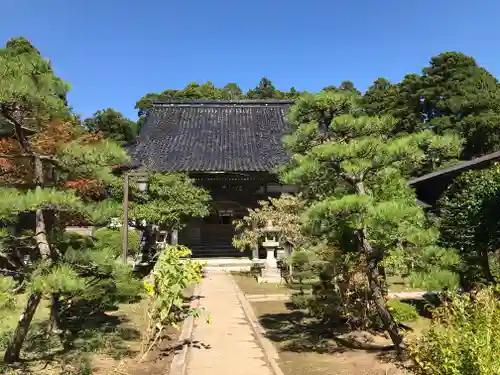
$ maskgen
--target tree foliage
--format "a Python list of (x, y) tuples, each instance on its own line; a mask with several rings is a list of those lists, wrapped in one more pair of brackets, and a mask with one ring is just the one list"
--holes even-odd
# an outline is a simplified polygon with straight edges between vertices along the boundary
[(209, 206), (210, 196), (207, 190), (197, 187), (192, 179), (183, 174), (165, 174), (155, 173), (150, 175), (148, 182), (148, 190), (145, 196), (138, 195), (132, 203), (131, 201), (130, 216), (139, 221), (144, 220), (148, 222), (153, 222), (168, 230), (175, 229), (180, 229), (189, 217), (203, 217), (209, 214)]
[(461, 269), (464, 286), (469, 286), (475, 282), (492, 283), (497, 281), (497, 271), (492, 266), (498, 266), (498, 250), (500, 246), (500, 235), (498, 231), (498, 224), (500, 220), (500, 214), (498, 208), (500, 204), (500, 167), (496, 165), (488, 169), (469, 171), (456, 178), (439, 202), (439, 219), (442, 243), (446, 246), (455, 248), (459, 251), (462, 261)]
[(479, 66), (473, 58), (457, 52), (446, 52), (431, 58), (429, 65), (422, 70), (422, 75), (409, 74), (398, 84), (392, 85), (386, 80), (380, 78), (368, 89), (363, 98), (363, 103), (368, 114), (378, 115), (389, 114), (398, 120), (397, 132), (416, 132), (430, 128), (437, 134), (454, 133), (464, 139), (462, 158), (473, 158), (497, 150), (500, 146), (498, 135), (498, 127), (500, 84), (487, 70)]
[(401, 336), (383, 298), (385, 266), (420, 274), (444, 272), (451, 276), (446, 267), (456, 263), (456, 257), (448, 251), (437, 246), (438, 232), (430, 226), (422, 209), (416, 205), (416, 198), (404, 177), (409, 175), (416, 169), (427, 164), (438, 155), (446, 157), (460, 152), (460, 141), (452, 135), (439, 136), (428, 130), (406, 135), (393, 135), (398, 122), (389, 117), (373, 117), (359, 114), (349, 94), (325, 93), (300, 98), (289, 114), (289, 120), (296, 131), (286, 141), (287, 148), (294, 154), (291, 165), (283, 171), (283, 182), (296, 185), (306, 194), (311, 204), (304, 215), (307, 232), (325, 239), (328, 243), (344, 252), (356, 254), (357, 261), (367, 279), (372, 299), (385, 328), (397, 346), (401, 345)]
[(479, 291), (475, 296), (466, 294), (462, 296), (450, 296), (450, 301), (433, 311), (433, 320), (430, 328), (420, 337), (409, 345), (411, 356), (415, 364), (414, 372), (419, 375), (477, 374), (481, 375), (500, 374), (500, 359), (498, 355), (500, 348), (500, 337), (497, 333), (500, 329), (500, 303), (497, 292), (493, 287)]
[(149, 93), (143, 96), (136, 104), (135, 108), (138, 109), (138, 114), (140, 118), (144, 117), (148, 109), (152, 106), (154, 101), (171, 100), (230, 100), (253, 99), (293, 99), (298, 97), (302, 94), (293, 87), (288, 91), (279, 91), (268, 78), (263, 77), (256, 88), (249, 90), (245, 95), (237, 83), (229, 83), (224, 86), (219, 88), (209, 81), (203, 84), (192, 82), (182, 89), (168, 89), (160, 93)]
[(341, 83), (338, 87), (334, 85), (331, 85), (323, 88), (323, 91), (337, 92), (340, 93), (350, 93), (354, 95), (361, 95), (361, 91), (357, 90), (353, 82), (348, 80), (342, 82)]
[[(133, 284), (130, 266), (116, 262), (116, 246), (99, 240), (81, 239), (65, 233), (64, 228), (71, 223), (75, 215), (85, 219), (88, 223), (93, 224), (86, 204), (91, 199), (80, 191), (66, 188), (65, 182), (69, 180), (89, 178), (105, 187), (115, 182), (116, 177), (112, 175), (110, 165), (122, 163), (128, 159), (122, 149), (110, 147), (106, 141), (91, 145), (78, 145), (85, 153), (85, 158), (73, 158), (72, 154), (79, 141), (75, 140), (71, 147), (67, 145), (58, 150), (54, 156), (50, 156), (33, 153), (34, 167), (32, 174), (35, 178), (36, 189), (22, 188), (0, 188), (0, 196), (3, 203), (0, 208), (0, 217), (5, 226), (2, 241), (4, 250), (2, 257), (8, 264), (8, 269), (23, 283), (23, 287), (30, 293), (30, 298), (17, 328), (13, 335), (5, 354), (5, 362), (16, 361), (32, 317), (41, 299), (48, 298), (52, 300), (51, 314), (54, 328), (66, 330), (65, 321), (72, 307), (84, 301), (101, 301), (97, 304), (109, 303), (123, 294), (123, 288), (117, 293), (112, 292), (120, 284), (130, 291)], [(44, 187), (44, 171), (49, 167), (58, 169), (57, 177), (50, 180), (52, 187)], [(94, 210), (93, 215), (100, 216), (99, 212)], [(102, 196), (98, 198), (105, 201), (107, 196)], [(135, 293), (140, 292), (137, 283)]]
[[(62, 341), (71, 336), (75, 321), (95, 313), (95, 309), (109, 309), (115, 303), (137, 295), (140, 291), (139, 282), (133, 278), (131, 266), (120, 261), (121, 249), (120, 230), (98, 229), (94, 238), (65, 232), (68, 225), (107, 226), (113, 217), (122, 217), (123, 178), (115, 174), (114, 167), (130, 162), (126, 151), (112, 140), (104, 139), (96, 132), (85, 132), (67, 106), (65, 95), (68, 87), (54, 75), (49, 63), (25, 39), (14, 39), (0, 52), (2, 63), (2, 84), (0, 88), (0, 114), (12, 130), (0, 145), (3, 153), (0, 157), (3, 185), (0, 189), (0, 220), (2, 227), (0, 234), (0, 274), (2, 274), (1, 297), (15, 285), (17, 289), (26, 291), (29, 295), (26, 306), (8, 343), (4, 358), (5, 362), (17, 361), (33, 317), (42, 299), (50, 299), (51, 323), (49, 330), (58, 330)], [(152, 175), (148, 192), (140, 192), (135, 183), (131, 185), (132, 217), (140, 228), (140, 222), (176, 227), (188, 216), (207, 213), (208, 193), (195, 187), (187, 177), (178, 175)], [(122, 119), (114, 111), (104, 111), (88, 127), (106, 131), (113, 128), (113, 121)], [(132, 250), (137, 250), (139, 239), (132, 232), (129, 239)]]
[(37, 49), (31, 45), (29, 41), (23, 38), (13, 38), (7, 42), (6, 47), (0, 50), (0, 79), (2, 83), (0, 87), (0, 115), (3, 119), (2, 123), (10, 128), (9, 132), (15, 134), (19, 142), (24, 142), (22, 128), (34, 131), (44, 126), (55, 116), (68, 116), (68, 109), (66, 101), (66, 94), (69, 89), (68, 84), (54, 75), (50, 62), (42, 57)]
[(235, 247), (243, 251), (249, 248), (256, 246), (261, 243), (264, 237), (264, 233), (263, 229), (267, 226), (269, 219), (273, 225), (281, 229), (278, 235), (278, 241), (282, 243), (288, 241), (299, 247), (304, 243), (305, 238), (301, 232), (300, 212), (302, 212), (303, 206), (299, 196), (284, 194), (277, 198), (270, 198), (269, 201), (260, 201), (258, 209), (250, 209), (248, 215), (242, 219), (236, 221), (236, 231), (237, 233), (233, 239), (233, 243)]
[(134, 122), (124, 117), (121, 113), (110, 108), (103, 110), (99, 110), (94, 113), (92, 117), (85, 119), (83, 123), (86, 128), (91, 131), (99, 131), (107, 138), (119, 144), (129, 144), (135, 140), (137, 133), (137, 124)]

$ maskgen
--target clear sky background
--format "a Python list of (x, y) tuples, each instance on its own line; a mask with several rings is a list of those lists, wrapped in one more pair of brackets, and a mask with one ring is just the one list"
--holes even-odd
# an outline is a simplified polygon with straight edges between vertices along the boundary
[(419, 0), (346, 0), (249, 0), (245, 1), (213, 0), (121, 0), (1, 0), (2, 10), (0, 37), (2, 44), (13, 36), (25, 36), (51, 61), (57, 74), (72, 85), (69, 100), (75, 111), (85, 117), (99, 109), (111, 107), (131, 118), (136, 119), (135, 102), (147, 92), (159, 92), (169, 88), (182, 88), (190, 82), (204, 82), (210, 79), (217, 87), (235, 81), (245, 91), (256, 86), (262, 76), (268, 76), (279, 89), (285, 90), (293, 86), (300, 90), (317, 91), (326, 86), (339, 84), (343, 80), (351, 80), (362, 92), (378, 77), (384, 76), (394, 82), (401, 80), (407, 73), (418, 73), (428, 62), (430, 57), (441, 52), (455, 50), (474, 56), (478, 62), (496, 76), (500, 77), (500, 0)]

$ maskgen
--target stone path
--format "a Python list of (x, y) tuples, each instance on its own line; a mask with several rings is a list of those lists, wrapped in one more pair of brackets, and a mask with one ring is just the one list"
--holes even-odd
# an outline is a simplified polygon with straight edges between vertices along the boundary
[(193, 334), (193, 343), (189, 350), (187, 358), (187, 375), (274, 375), (265, 359), (264, 353), (255, 336), (251, 325), (246, 319), (244, 311), (237, 296), (237, 289), (230, 275), (224, 272), (209, 271), (201, 282), (200, 289), (200, 306), (206, 309), (213, 317), (211, 325), (206, 323), (204, 317), (196, 319)]

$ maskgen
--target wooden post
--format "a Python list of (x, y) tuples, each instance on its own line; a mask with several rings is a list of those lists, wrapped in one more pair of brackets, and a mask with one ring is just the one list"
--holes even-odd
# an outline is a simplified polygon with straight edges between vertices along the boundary
[(125, 172), (124, 177), (124, 184), (123, 207), (123, 245), (122, 243), (123, 249), (123, 262), (127, 264), (128, 252), (128, 211), (129, 189), (129, 177), (128, 172)]
[(177, 229), (173, 229), (171, 232), (171, 245), (177, 245), (178, 243), (178, 231)]
[(252, 246), (252, 260), (258, 260), (259, 258), (259, 246), (258, 244), (254, 244), (256, 245)]

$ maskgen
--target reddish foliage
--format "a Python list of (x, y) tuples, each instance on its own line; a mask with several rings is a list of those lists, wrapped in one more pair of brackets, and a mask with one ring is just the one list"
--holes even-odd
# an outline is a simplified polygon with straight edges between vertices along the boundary
[[(17, 159), (1, 158), (0, 156), (0, 170), (1, 172), (0, 183), (4, 184), (7, 183), (22, 183), (31, 179), (30, 170), (31, 172), (30, 162), (25, 159)], [(0, 154), (15, 156), (15, 155), (23, 152), (22, 148), (19, 142), (14, 138), (5, 138), (0, 140)]]
[(78, 138), (78, 143), (83, 144), (89, 144), (100, 141), (104, 139), (104, 137), (101, 132), (97, 131), (93, 131), (95, 132), (86, 133), (82, 135)]
[[(100, 141), (105, 137), (99, 132), (90, 132), (82, 133), (81, 128), (77, 125), (71, 122), (58, 120), (54, 120), (42, 131), (30, 137), (30, 145), (33, 150), (44, 155), (54, 155), (59, 148), (73, 141), (83, 145)], [(33, 167), (32, 162), (28, 159), (9, 159), (0, 157), (0, 183), (31, 183), (33, 180)], [(98, 181), (91, 179), (79, 179), (62, 183), (64, 187), (76, 190), (80, 195), (90, 199), (97, 199), (102, 197), (105, 192), (104, 187)], [(0, 154), (16, 156), (24, 151), (18, 141), (14, 138), (0, 139)]]
[(91, 179), (79, 179), (77, 180), (65, 181), (63, 185), (64, 187), (76, 190), (79, 194), (85, 197), (90, 198), (96, 199), (101, 197), (105, 194), (104, 188), (98, 181)]
[(34, 150), (35, 150), (46, 155), (54, 155), (59, 147), (76, 139), (77, 135), (77, 126), (70, 122), (52, 121), (43, 131), (33, 136), (30, 142)]

